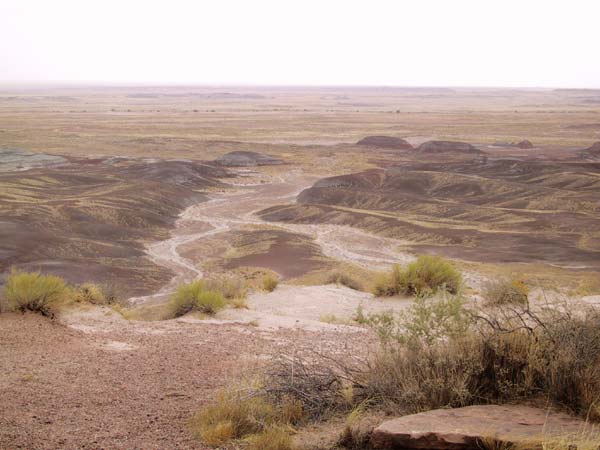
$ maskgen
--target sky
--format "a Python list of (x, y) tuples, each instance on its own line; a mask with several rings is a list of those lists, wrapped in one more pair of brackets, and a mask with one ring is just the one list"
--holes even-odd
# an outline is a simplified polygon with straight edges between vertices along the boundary
[(600, 36), (598, 32), (600, 0), (365, 0), (361, 1), (347, 0), (164, 0), (0, 0), (0, 82), (23, 83), (66, 82), (70, 83), (256, 85), (344, 85), (561, 87), (600, 88)]

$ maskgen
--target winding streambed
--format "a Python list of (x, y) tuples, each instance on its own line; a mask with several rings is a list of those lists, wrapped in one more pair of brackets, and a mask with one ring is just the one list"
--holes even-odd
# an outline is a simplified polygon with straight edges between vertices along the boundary
[(178, 220), (170, 238), (150, 245), (147, 249), (148, 254), (156, 264), (172, 270), (175, 274), (174, 278), (157, 293), (150, 295), (130, 298), (130, 302), (136, 304), (151, 302), (159, 302), (173, 292), (177, 285), (203, 276), (203, 272), (191, 261), (180, 254), (178, 248), (185, 244), (209, 238), (215, 235), (248, 225), (264, 225), (275, 226), (288, 231), (309, 235), (320, 247), (325, 256), (342, 261), (353, 263), (368, 268), (380, 269), (399, 262), (403, 263), (413, 258), (409, 255), (395, 250), (401, 242), (393, 239), (376, 236), (351, 227), (322, 224), (311, 224), (305, 225), (265, 222), (254, 214), (271, 206), (292, 203), (298, 194), (314, 182), (314, 177), (309, 177), (299, 172), (290, 172), (285, 177), (273, 177), (269, 183), (241, 185), (236, 191), (215, 195), (208, 201), (194, 205), (183, 211)]

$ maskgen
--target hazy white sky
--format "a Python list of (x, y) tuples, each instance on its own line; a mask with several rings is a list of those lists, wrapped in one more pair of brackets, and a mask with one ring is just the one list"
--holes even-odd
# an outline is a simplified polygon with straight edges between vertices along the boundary
[(600, 87), (600, 37), (599, 33), (600, 0), (362, 0), (198, 0), (194, 1), (174, 0), (0, 0), (0, 81), (47, 81), (233, 84), (300, 84), (438, 86), (542, 86)]

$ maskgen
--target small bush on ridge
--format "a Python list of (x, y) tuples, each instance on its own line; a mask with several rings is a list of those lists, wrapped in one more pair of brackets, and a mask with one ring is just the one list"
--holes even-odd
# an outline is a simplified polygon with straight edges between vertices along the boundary
[(189, 283), (180, 285), (170, 299), (169, 304), (169, 316), (174, 318), (182, 316), (194, 310), (196, 306), (196, 301), (199, 295), (204, 289), (204, 282), (201, 280), (196, 280)]
[(66, 283), (62, 278), (51, 275), (43, 275), (38, 272), (27, 273), (29, 272), (12, 271), (8, 276), (4, 287), (2, 305), (2, 310), (23, 312), (28, 311), (36, 312), (46, 316), (54, 317), (56, 306), (68, 297), (69, 289)]
[(462, 284), (462, 276), (453, 266), (449, 261), (437, 256), (424, 255), (409, 264), (406, 269), (402, 269), (399, 265), (394, 265), (389, 273), (380, 275), (375, 282), (373, 293), (377, 296), (391, 296), (399, 294), (425, 295), (429, 295), (442, 290), (452, 294), (458, 293)]
[(197, 296), (195, 304), (195, 309), (203, 313), (211, 315), (216, 313), (221, 309), (225, 307), (226, 303), (224, 297), (220, 292), (214, 291), (201, 291)]

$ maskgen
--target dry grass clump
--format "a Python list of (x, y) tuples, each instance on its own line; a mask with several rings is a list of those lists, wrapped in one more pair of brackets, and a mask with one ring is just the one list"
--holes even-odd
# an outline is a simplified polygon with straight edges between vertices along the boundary
[(525, 283), (521, 280), (506, 278), (502, 278), (500, 279), (488, 282), (484, 287), (483, 295), (487, 302), (492, 305), (517, 304), (526, 304), (528, 299), (529, 289)]
[(404, 269), (398, 265), (394, 266), (389, 274), (383, 274), (374, 282), (374, 294), (377, 296), (390, 296), (399, 294), (412, 295), (429, 295), (441, 290), (449, 293), (456, 294), (460, 290), (462, 283), (462, 276), (449, 261), (437, 256), (423, 255), (411, 263)]
[(592, 310), (577, 314), (555, 307), (535, 313), (527, 305), (493, 312), (493, 316), (473, 315), (473, 324), (462, 333), (430, 340), (420, 338), (396, 341), (397, 345), (388, 346), (371, 362), (363, 380), (364, 395), (393, 403), (412, 412), (447, 406), (462, 406), (478, 403), (510, 401), (518, 399), (543, 397), (578, 414), (586, 416), (592, 420), (600, 420), (600, 313)]
[(14, 270), (7, 277), (2, 296), (0, 300), (0, 310), (4, 311), (21, 312), (32, 311), (46, 316), (53, 317), (59, 304), (68, 298), (70, 291), (65, 281), (60, 277), (49, 275), (43, 275), (38, 272), (23, 272)]
[(101, 285), (87, 282), (89, 283), (84, 283), (78, 286), (75, 290), (73, 298), (75, 302), (86, 303), (97, 305), (112, 305), (120, 302), (118, 297), (116, 288), (111, 285)]
[(202, 280), (195, 280), (193, 282), (179, 286), (169, 301), (168, 310), (168, 317), (174, 318), (182, 316), (192, 311), (198, 311), (210, 315), (214, 314), (224, 307), (226, 303), (222, 293), (206, 289), (206, 283)]
[(310, 359), (297, 357), (292, 363), (278, 366), (269, 377), (268, 390), (302, 401), (309, 417), (320, 418), (333, 412), (346, 411), (361, 403), (381, 407), (395, 414), (413, 413), (443, 407), (457, 407), (475, 404), (509, 402), (528, 399), (542, 399), (593, 421), (600, 421), (600, 312), (592, 310), (574, 312), (561, 305), (549, 305), (534, 311), (528, 304), (503, 306), (488, 314), (468, 309), (460, 298), (444, 295), (440, 298), (418, 298), (408, 313), (396, 315), (389, 313), (366, 316), (364, 320), (375, 329), (381, 340), (380, 350), (370, 358), (350, 363), (341, 358), (314, 357)]
[(230, 301), (241, 300), (245, 299), (248, 291), (248, 287), (242, 278), (238, 276), (228, 276), (224, 275), (216, 278), (205, 280), (206, 288), (208, 290), (220, 292), (226, 300)]
[(333, 284), (342, 285), (354, 290), (360, 291), (363, 290), (362, 284), (357, 280), (348, 274), (338, 271), (334, 271), (326, 278), (325, 284)]
[(273, 292), (276, 288), (278, 285), (279, 281), (277, 277), (273, 275), (268, 274), (263, 277), (262, 284), (262, 289), (267, 292)]
[(404, 273), (400, 265), (394, 265), (389, 273), (382, 273), (378, 274), (374, 282), (373, 293), (376, 297), (387, 296), (392, 296), (403, 292), (402, 288), (404, 281)]
[(233, 440), (246, 439), (250, 442), (250, 448), (262, 449), (285, 450), (293, 448), (290, 437), (284, 428), (299, 423), (303, 418), (303, 411), (301, 405), (294, 401), (282, 401), (277, 403), (258, 389), (250, 389), (236, 390), (232, 389), (221, 391), (218, 395), (215, 402), (199, 411), (192, 420), (190, 426), (195, 435), (207, 445), (216, 447), (221, 446)]
[(281, 427), (271, 427), (260, 433), (255, 435), (248, 439), (249, 443), (248, 450), (293, 450), (297, 448), (293, 443), (293, 440), (288, 431)]

